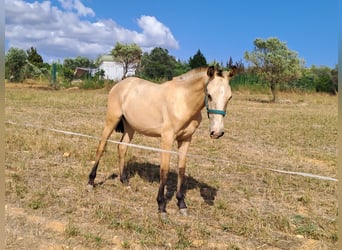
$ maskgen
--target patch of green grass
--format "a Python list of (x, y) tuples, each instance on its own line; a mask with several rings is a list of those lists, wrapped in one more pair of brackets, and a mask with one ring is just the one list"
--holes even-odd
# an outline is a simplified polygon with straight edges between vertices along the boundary
[(17, 196), (22, 199), (22, 198), (26, 197), (25, 196), (28, 192), (27, 186), (21, 183), (19, 183), (15, 185), (15, 189), (16, 193)]
[(38, 200), (33, 200), (29, 203), (29, 207), (35, 210), (41, 208), (45, 207), (44, 206), (44, 204), (42, 200), (40, 199), (36, 199)]
[(40, 187), (40, 190), (37, 191), (33, 193), (31, 198), (30, 198), (28, 202), (28, 206), (33, 209), (36, 210), (36, 209), (45, 208), (49, 202), (49, 199), (54, 199), (55, 197), (54, 192), (50, 191), (48, 187)]
[(83, 236), (88, 240), (95, 242), (98, 246), (103, 244), (104, 242), (103, 238), (102, 237), (98, 235), (94, 235), (93, 233), (85, 233)]
[(294, 215), (292, 219), (292, 223), (296, 226), (295, 231), (296, 235), (297, 234), (303, 235), (310, 238), (319, 239), (320, 236), (322, 236), (322, 231), (318, 224), (312, 221), (310, 218), (302, 216), (303, 215)]
[(125, 249), (129, 249), (131, 246), (130, 242), (125, 240), (121, 242), (121, 246)]
[(181, 227), (176, 228), (177, 236), (178, 236), (178, 240), (176, 244), (175, 245), (175, 249), (187, 249), (191, 247), (192, 243), (192, 242), (189, 238), (189, 230), (190, 230), (189, 226), (185, 225), (184, 227), (180, 226)]
[(71, 222), (69, 222), (66, 226), (64, 233), (65, 233), (65, 234), (68, 238), (73, 237), (79, 236), (81, 235), (81, 231), (80, 230), (76, 225)]

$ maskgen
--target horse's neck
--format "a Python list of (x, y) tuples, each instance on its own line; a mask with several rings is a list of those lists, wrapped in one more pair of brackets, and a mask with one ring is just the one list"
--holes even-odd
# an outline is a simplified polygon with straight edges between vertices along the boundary
[(186, 88), (187, 96), (186, 101), (188, 106), (197, 111), (199, 111), (204, 107), (204, 103), (205, 87), (207, 79), (206, 75), (200, 75), (202, 76), (192, 78), (187, 84), (189, 86)]

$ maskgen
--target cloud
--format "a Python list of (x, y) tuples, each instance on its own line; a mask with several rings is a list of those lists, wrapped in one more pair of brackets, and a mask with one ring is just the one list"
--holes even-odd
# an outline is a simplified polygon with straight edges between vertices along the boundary
[(142, 35), (138, 37), (138, 39), (137, 43), (141, 44), (146, 47), (151, 47), (155, 46), (155, 45), (164, 47), (177, 48), (179, 47), (178, 43), (173, 36), (172, 31), (171, 33), (170, 29), (160, 22), (153, 16), (141, 16), (141, 18), (137, 20), (139, 26), (143, 31)]
[(83, 16), (95, 16), (95, 15), (94, 11), (90, 8), (84, 6), (80, 0), (58, 0), (61, 4), (64, 9), (69, 11), (74, 10), (75, 10), (78, 15)]
[(177, 49), (179, 45), (169, 28), (159, 21), (153, 16), (142, 16), (136, 20), (141, 32), (124, 28), (111, 19), (98, 19), (93, 21), (96, 17), (95, 13), (91, 8), (84, 6), (80, 0), (59, 0), (60, 7), (52, 5), (50, 1), (36, 2), (30, 3), (23, 0), (5, 0), (5, 39), (7, 47), (14, 47), (21, 48), (26, 50), (32, 46), (43, 56), (45, 61), (53, 59), (63, 59), (67, 57), (85, 56), (94, 59), (99, 55), (107, 53), (114, 47), (116, 42), (127, 43), (135, 43), (142, 47), (145, 51), (155, 47), (162, 47), (168, 49)]

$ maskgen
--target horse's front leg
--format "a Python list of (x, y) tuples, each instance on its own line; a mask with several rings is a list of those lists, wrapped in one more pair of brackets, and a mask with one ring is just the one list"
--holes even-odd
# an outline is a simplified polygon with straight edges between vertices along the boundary
[(186, 154), (188, 150), (191, 140), (191, 138), (189, 138), (185, 140), (178, 140), (178, 150), (179, 154), (178, 159), (178, 173), (177, 190), (176, 197), (178, 201), (177, 203), (179, 210), (181, 214), (186, 216), (187, 214), (187, 207), (185, 201), (184, 202), (185, 197), (186, 189), (184, 186), (185, 177), (186, 161)]
[[(162, 152), (161, 154), (160, 171), (160, 183), (157, 198), (158, 207), (158, 211), (159, 213), (166, 214), (166, 204), (167, 202), (164, 193), (169, 171), (169, 167), (171, 154), (166, 152)], [(173, 138), (168, 137), (167, 139), (166, 139), (162, 137), (162, 139), (161, 148), (165, 150), (171, 150), (172, 146)]]

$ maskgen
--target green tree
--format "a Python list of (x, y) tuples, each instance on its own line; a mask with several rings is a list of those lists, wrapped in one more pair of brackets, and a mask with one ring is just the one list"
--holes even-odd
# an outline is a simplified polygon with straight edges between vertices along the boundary
[(77, 67), (85, 67), (83, 68), (95, 67), (94, 62), (91, 60), (85, 57), (77, 56), (79, 57), (73, 58), (68, 58), (64, 59), (63, 63), (63, 67), (62, 72), (63, 76), (66, 81), (72, 81), (74, 76), (74, 72)]
[(46, 63), (45, 65), (41, 56), (34, 47), (29, 48), (31, 49), (26, 50), (27, 56), (26, 64), (25, 65), (23, 71), (24, 69), (24, 78), (35, 78), (45, 76), (46, 78), (48, 72)]
[(240, 74), (245, 72), (245, 67), (242, 61), (242, 60), (237, 61), (234, 63), (232, 58), (230, 55), (228, 62), (227, 61), (226, 66), (227, 70), (232, 69), (234, 67), (236, 67), (236, 70), (237, 74)]
[(183, 74), (187, 72), (191, 69), (188, 63), (180, 61), (181, 60), (178, 60), (175, 65), (174, 68), (173, 72), (173, 76), (177, 76)]
[(40, 54), (39, 55), (36, 49), (37, 48), (32, 47), (26, 51), (27, 53), (27, 60), (32, 64), (38, 67), (38, 68), (42, 68), (43, 66), (43, 59)]
[(123, 75), (122, 79), (124, 79), (127, 75), (128, 71), (132, 69), (136, 69), (139, 64), (142, 55), (142, 51), (140, 47), (134, 43), (132, 44), (122, 44), (118, 42), (117, 42), (114, 48), (111, 53), (115, 61), (120, 62), (123, 68)]
[(290, 82), (288, 83), (289, 88), (298, 90), (303, 91), (314, 91), (315, 89), (314, 79), (314, 75), (311, 70), (310, 68), (303, 68), (302, 71), (301, 76), (300, 78)]
[(26, 63), (27, 57), (27, 55), (25, 51), (21, 49), (17, 48), (10, 48), (7, 53), (5, 57), (5, 74), (7, 79), (10, 79), (11, 82), (19, 82), (23, 80), (24, 76), (24, 67)]
[(330, 67), (323, 66), (319, 67), (313, 66), (309, 69), (313, 77), (313, 83), (316, 91), (321, 92), (326, 92), (332, 94), (336, 94), (338, 89), (337, 87), (338, 85), (338, 81), (337, 77), (338, 73), (337, 66), (333, 69), (328, 68)]
[(63, 64), (64, 67), (74, 70), (78, 67), (86, 67), (84, 68), (91, 67), (95, 67), (93, 61), (85, 57), (77, 56), (79, 57), (73, 58), (68, 58), (64, 59)]
[(207, 66), (207, 62), (206, 59), (199, 49), (198, 50), (194, 56), (189, 58), (189, 65), (191, 69), (198, 68), (198, 67)]
[[(159, 47), (155, 47), (150, 53), (144, 53), (141, 59), (141, 64), (137, 73), (142, 78), (154, 81), (160, 82), (165, 80), (169, 80), (178, 73), (182, 73), (180, 69), (180, 62), (177, 62), (175, 58), (169, 54), (168, 50)], [(178, 69), (176, 73), (177, 66)]]
[(245, 52), (244, 58), (251, 63), (252, 68), (255, 73), (269, 84), (272, 94), (272, 102), (276, 101), (276, 90), (277, 86), (281, 83), (287, 83), (296, 79), (300, 78), (301, 74), (301, 70), (304, 64), (304, 60), (299, 58), (296, 52), (291, 50), (287, 47), (286, 43), (281, 41), (277, 38), (269, 38), (265, 40), (258, 38), (254, 40), (254, 50), (251, 52)]
[(232, 57), (230, 56), (228, 61), (226, 65), (228, 65), (226, 67), (228, 68), (226, 69), (231, 69), (234, 65)]
[(335, 94), (337, 94), (338, 90), (338, 69), (337, 64), (334, 69), (331, 70), (331, 75), (333, 87), (332, 85), (332, 92)]

